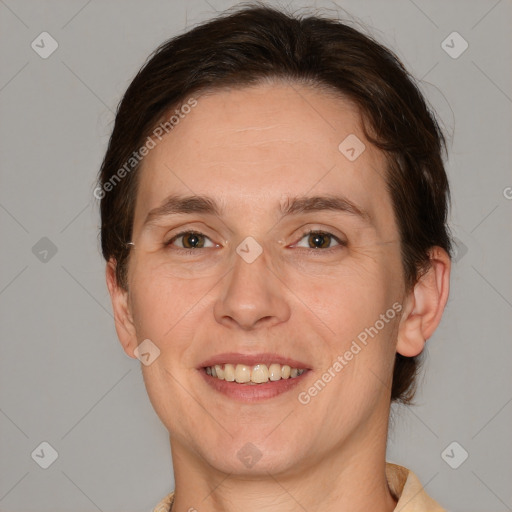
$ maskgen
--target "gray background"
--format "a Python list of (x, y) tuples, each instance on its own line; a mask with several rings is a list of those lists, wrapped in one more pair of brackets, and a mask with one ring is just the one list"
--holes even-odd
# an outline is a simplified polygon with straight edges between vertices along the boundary
[[(9, 512), (50, 511), (147, 511), (174, 487), (167, 433), (154, 413), (145, 392), (138, 361), (127, 358), (117, 341), (99, 248), (97, 202), (91, 193), (112, 126), (115, 108), (125, 88), (149, 53), (162, 41), (236, 3), (221, 0), (159, 1), (46, 1), (0, 0), (0, 120), (1, 171), (0, 210), (2, 263), (0, 271), (1, 350), (0, 363), (0, 510)], [(426, 370), (415, 408), (395, 407), (387, 459), (415, 470), (431, 496), (453, 512), (512, 511), (512, 383), (510, 363), (512, 359), (511, 187), (512, 79), (512, 1), (340, 1), (337, 6), (331, 2), (314, 2), (343, 15), (339, 6), (366, 24), (380, 41), (394, 49), (421, 83), (421, 87), (442, 120), (449, 137), (450, 157), (447, 167), (453, 190), (452, 228), (458, 242), (451, 295), (442, 324), (427, 345)], [(51, 56), (43, 60), (30, 46), (42, 31), (48, 31), (60, 46)], [(470, 47), (455, 60), (440, 45), (454, 30), (460, 33)], [(49, 469), (42, 469), (30, 455), (45, 440), (59, 453)], [(451, 464), (460, 462), (464, 448), (470, 457), (454, 470), (440, 454), (455, 440), (460, 446), (448, 450)], [(44, 236), (51, 240), (57, 252), (53, 254)], [(313, 2), (292, 2), (292, 8)], [(460, 48), (460, 41), (448, 44)]]

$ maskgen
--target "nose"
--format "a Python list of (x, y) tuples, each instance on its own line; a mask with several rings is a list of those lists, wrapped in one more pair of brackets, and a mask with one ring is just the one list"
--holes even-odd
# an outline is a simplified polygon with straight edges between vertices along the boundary
[(214, 305), (214, 315), (217, 322), (228, 327), (237, 327), (244, 330), (250, 330), (262, 327), (271, 327), (287, 320), (290, 316), (290, 307), (286, 297), (286, 288), (273, 271), (268, 266), (267, 256), (265, 251), (254, 261), (250, 264), (237, 255), (235, 259), (233, 268), (222, 281), (223, 284), (219, 296)]

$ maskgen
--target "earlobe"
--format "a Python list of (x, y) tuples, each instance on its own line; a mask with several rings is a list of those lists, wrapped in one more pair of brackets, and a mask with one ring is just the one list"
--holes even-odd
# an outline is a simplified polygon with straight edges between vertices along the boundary
[(128, 291), (123, 289), (118, 285), (116, 277), (116, 261), (111, 258), (106, 266), (106, 279), (107, 285), (111, 299), (114, 316), (116, 331), (120, 342), (126, 354), (132, 358), (136, 358), (134, 351), (137, 346), (137, 341), (136, 332), (128, 300)]
[(433, 247), (430, 252), (430, 267), (420, 278), (408, 295), (399, 327), (396, 351), (406, 357), (413, 357), (419, 354), (423, 350), (426, 340), (430, 338), (440, 322), (449, 294), (449, 284), (451, 265), (450, 257), (445, 250), (439, 247)]

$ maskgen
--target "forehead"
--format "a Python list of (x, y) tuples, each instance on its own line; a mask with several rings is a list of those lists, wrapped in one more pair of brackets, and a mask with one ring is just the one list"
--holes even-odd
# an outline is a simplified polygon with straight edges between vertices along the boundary
[(273, 209), (287, 197), (340, 193), (363, 206), (370, 214), (391, 215), (391, 206), (385, 183), (385, 160), (383, 154), (367, 142), (362, 131), (359, 111), (351, 102), (321, 90), (298, 84), (266, 84), (239, 89), (215, 91), (196, 97), (197, 103), (145, 158), (142, 166), (136, 207), (134, 231), (140, 228), (148, 211), (158, 206), (169, 194), (206, 195), (214, 197), (225, 206), (225, 211), (250, 208), (254, 211)]

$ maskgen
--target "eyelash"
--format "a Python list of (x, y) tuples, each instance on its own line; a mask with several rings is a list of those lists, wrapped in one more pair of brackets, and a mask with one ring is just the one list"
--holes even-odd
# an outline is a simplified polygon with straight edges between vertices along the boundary
[(324, 252), (330, 252), (337, 249), (337, 247), (347, 247), (347, 242), (339, 238), (333, 234), (327, 231), (317, 230), (312, 229), (303, 233), (297, 243), (301, 241), (304, 237), (316, 234), (322, 235), (326, 235), (338, 243), (340, 245), (322, 249), (319, 252), (318, 248), (300, 248), (305, 249), (309, 251), (313, 251), (313, 253)]
[[(340, 247), (347, 247), (347, 242), (339, 238), (333, 234), (327, 231), (317, 230), (308, 230), (302, 234), (297, 243), (301, 241), (304, 237), (309, 236), (315, 234), (326, 235), (330, 237), (338, 243)], [(183, 231), (175, 235), (169, 240), (163, 243), (164, 248), (169, 248), (174, 241), (185, 235), (190, 234), (202, 236), (209, 239), (206, 235), (197, 231), (187, 230), (188, 231)], [(178, 247), (173, 250), (177, 250), (183, 254), (188, 255), (195, 253), (197, 254), (198, 249), (187, 249)], [(321, 252), (329, 252), (337, 249), (335, 248), (339, 246), (329, 247), (330, 248), (321, 249)], [(318, 248), (299, 248), (301, 249), (305, 249), (309, 251), (318, 252)]]
[[(179, 234), (174, 235), (171, 239), (164, 243), (164, 248), (168, 249), (174, 241), (183, 236), (190, 234), (202, 236), (209, 239), (206, 235), (197, 231), (190, 230), (186, 230), (178, 233)], [(179, 247), (172, 250), (177, 250), (183, 254), (188, 255), (197, 254), (197, 249), (193, 249), (179, 248)]]

